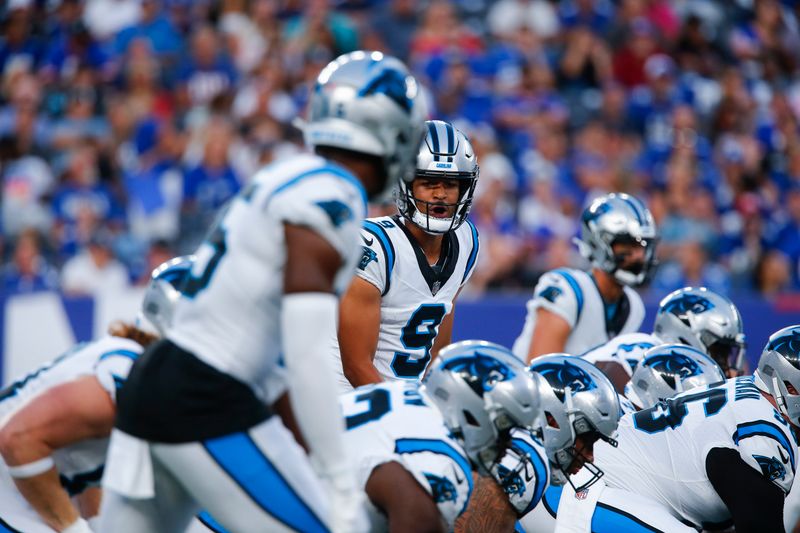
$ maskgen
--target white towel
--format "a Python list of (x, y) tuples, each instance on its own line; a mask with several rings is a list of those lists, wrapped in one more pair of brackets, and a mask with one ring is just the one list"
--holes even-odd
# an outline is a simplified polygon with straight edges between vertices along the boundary
[(155, 497), (152, 462), (149, 443), (114, 428), (111, 435), (107, 459), (102, 483), (104, 487), (124, 496), (135, 499), (147, 499)]

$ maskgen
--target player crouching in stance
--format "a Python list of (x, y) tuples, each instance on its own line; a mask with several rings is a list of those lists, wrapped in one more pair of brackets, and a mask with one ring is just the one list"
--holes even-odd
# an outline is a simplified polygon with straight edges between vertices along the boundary
[[(733, 526), (737, 532), (762, 532), (783, 531), (784, 498), (792, 486), (796, 467), (797, 438), (800, 416), (800, 326), (791, 326), (774, 333), (765, 346), (755, 373), (691, 390), (631, 415), (624, 416), (620, 424), (618, 449), (600, 445), (595, 451), (595, 460), (606, 473), (605, 486), (576, 503), (564, 519), (579, 515), (597, 532), (619, 531), (622, 524), (666, 531), (723, 530)], [(559, 524), (563, 516), (559, 507)]]
[(112, 325), (107, 336), (92, 342), (79, 344), (61, 356), (0, 391), (0, 452), (4, 464), (0, 465), (0, 531), (35, 533), (87, 533), (91, 531), (86, 519), (97, 516), (100, 500), (99, 485), (105, 463), (107, 446), (116, 411), (116, 391), (126, 379), (132, 363), (158, 336), (143, 329), (148, 322), (162, 336), (171, 319), (172, 305), (178, 294), (175, 286), (191, 267), (191, 257), (183, 257), (168, 261), (155, 270), (145, 295), (138, 325), (118, 323)]
[(456, 296), (471, 276), (479, 251), (478, 231), (467, 219), (479, 173), (476, 156), (466, 136), (446, 121), (427, 121), (427, 134), (420, 146), (414, 173), (398, 179), (397, 203), (399, 215), (366, 219), (362, 233), (364, 251), (353, 282), (341, 300), (337, 355), (342, 363), (337, 365), (342, 390), (384, 380), (419, 379), (440, 348), (450, 343)]
[(359, 482), (364, 486), (370, 502), (369, 509), (373, 530), (412, 531), (426, 532), (452, 530), (454, 521), (466, 508), (473, 486), (473, 472), (485, 476), (493, 472), (513, 429), (533, 427), (540, 416), (538, 382), (509, 351), (495, 344), (481, 341), (464, 341), (445, 347), (422, 382), (388, 382), (359, 388), (340, 398), (347, 425), (346, 442), (357, 467)]
[(529, 370), (538, 380), (543, 416), (540, 428), (534, 428), (533, 434), (520, 431), (514, 431), (510, 450), (492, 473), (498, 485), (479, 479), (474, 498), (467, 515), (458, 525), (457, 531), (487, 531), (506, 532), (514, 529), (514, 522), (525, 517), (534, 523), (540, 520), (552, 521), (548, 506), (554, 503), (542, 500), (549, 482), (560, 485), (566, 482), (572, 484), (570, 478), (584, 468), (591, 472), (579, 491), (595, 483), (604, 473), (593, 464), (593, 447), (598, 440), (617, 445), (614, 438), (621, 410), (618, 397), (608, 378), (589, 362), (564, 354), (551, 354), (535, 359)]

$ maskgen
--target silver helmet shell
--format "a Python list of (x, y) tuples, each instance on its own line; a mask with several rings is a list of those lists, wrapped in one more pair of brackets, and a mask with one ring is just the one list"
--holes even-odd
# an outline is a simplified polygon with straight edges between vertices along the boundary
[[(551, 464), (564, 474), (575, 457), (574, 448), (576, 436), (586, 433), (596, 433), (598, 437), (614, 445), (621, 409), (618, 395), (608, 378), (596, 367), (586, 360), (566, 354), (551, 354), (535, 358), (529, 368), (543, 378), (544, 385), (540, 387), (542, 411), (546, 418), (543, 433), (544, 446)], [(583, 486), (587, 486), (603, 475), (596, 467), (596, 475)]]
[(145, 292), (138, 321), (142, 325), (143, 319), (163, 337), (172, 323), (173, 312), (175, 304), (181, 296), (180, 287), (194, 263), (195, 255), (175, 257), (163, 263), (153, 270), (150, 281)]
[(468, 456), (481, 475), (489, 475), (503, 448), (503, 443), (512, 427), (532, 428), (538, 423), (540, 414), (538, 384), (527, 371), (524, 365), (508, 350), (496, 344), (484, 341), (469, 340), (455, 343), (443, 348), (422, 382), (421, 389), (442, 414), (446, 425), (453, 435), (463, 446)]
[(693, 347), (712, 357), (726, 373), (730, 369), (740, 372), (743, 366), (745, 347), (745, 339), (742, 320), (737, 308), (728, 298), (703, 287), (687, 287), (673, 292), (660, 301), (654, 324), (654, 334), (664, 342), (685, 344)]
[(340, 56), (327, 65), (319, 74), (310, 99), (307, 121), (301, 124), (306, 144), (311, 148), (326, 146), (367, 154), (381, 158), (387, 175), (387, 183), (381, 196), (387, 197), (389, 192), (402, 177), (411, 173), (423, 133), (423, 125), (427, 112), (426, 107), (416, 80), (400, 60), (376, 51), (357, 51)]
[[(466, 219), (471, 208), (473, 197), (479, 174), (479, 168), (476, 155), (469, 141), (465, 135), (448, 122), (433, 120), (426, 122), (427, 132), (418, 152), (415, 173), (411, 176), (405, 176), (400, 180), (396, 200), (399, 213), (429, 234), (443, 234), (458, 228)], [(446, 218), (438, 218), (427, 212), (436, 204), (418, 199), (413, 194), (413, 180), (417, 178), (458, 180), (459, 186), (459, 196), (456, 204), (439, 204), (453, 210), (453, 216)], [(424, 205), (425, 213), (420, 208), (420, 203)]]
[(758, 365), (757, 374), (766, 387), (768, 393), (774, 397), (781, 413), (786, 416), (793, 425), (800, 427), (800, 325), (794, 325), (781, 329), (771, 335), (762, 352)]
[(633, 394), (629, 394), (629, 399), (640, 408), (645, 409), (682, 392), (698, 387), (725, 381), (726, 377), (719, 365), (701, 351), (683, 344), (664, 344), (649, 349), (635, 369), (629, 384)]
[[(612, 275), (621, 284), (635, 286), (643, 284), (654, 271), (656, 260), (655, 252), (657, 240), (657, 230), (651, 213), (641, 201), (634, 197), (624, 193), (612, 193), (597, 198), (584, 211), (581, 218), (581, 238), (575, 240), (581, 254), (597, 268)], [(613, 245), (618, 242), (628, 242), (640, 245), (645, 249), (644, 262), (633, 270), (625, 270), (620, 267), (625, 258), (617, 257), (613, 250)]]

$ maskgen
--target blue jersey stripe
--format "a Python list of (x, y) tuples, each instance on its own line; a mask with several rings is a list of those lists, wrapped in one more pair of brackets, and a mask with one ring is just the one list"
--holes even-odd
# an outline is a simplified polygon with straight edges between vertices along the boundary
[(557, 512), (563, 488), (562, 486), (558, 486), (550, 485), (545, 491), (542, 501), (547, 511), (553, 518), (557, 518)]
[(466, 501), (459, 514), (463, 513), (471, 495), (473, 487), (472, 474), (472, 470), (468, 459), (452, 446), (449, 444), (440, 440), (426, 439), (397, 439), (395, 445), (395, 453), (411, 453), (430, 452), (446, 456), (450, 458), (458, 464), (468, 484), (468, 496)]
[(97, 361), (101, 361), (107, 359), (111, 357), (117, 356), (124, 357), (136, 361), (140, 354), (136, 352), (129, 350), (119, 349), (103, 353)]
[(325, 166), (314, 168), (298, 175), (279, 186), (271, 193), (265, 204), (266, 205), (278, 194), (295, 185), (299, 182), (309, 177), (316, 176), (323, 174), (329, 174), (340, 178), (354, 186), (359, 192), (362, 198), (364, 209), (366, 212), (367, 199), (367, 195), (362, 183), (349, 172), (340, 167), (331, 165), (325, 165)]
[(583, 292), (577, 280), (567, 271), (563, 269), (556, 269), (554, 272), (562, 276), (567, 282), (573, 290), (575, 294), (577, 303), (576, 326), (580, 318), (583, 305)]
[(737, 428), (732, 437), (734, 442), (738, 445), (741, 440), (756, 436), (765, 436), (775, 440), (786, 449), (789, 455), (793, 472), (795, 469), (795, 459), (794, 448), (789, 441), (784, 433), (776, 426), (770, 422), (762, 421), (751, 422), (737, 425)]
[(236, 433), (202, 442), (203, 446), (210, 455), (222, 468), (259, 506), (276, 519), (295, 530), (313, 532), (328, 532), (324, 524), (263, 453), (247, 433)]
[(619, 532), (638, 533), (661, 533), (661, 530), (647, 524), (638, 518), (626, 512), (606, 504), (598, 502), (593, 515), (591, 523), (591, 531), (594, 533), (615, 533)]
[(220, 524), (206, 511), (203, 511), (197, 515), (197, 519), (206, 527), (215, 533), (228, 533), (226, 529)]
[(547, 486), (548, 479), (546, 466), (543, 460), (534, 448), (528, 443), (521, 439), (512, 439), (511, 445), (530, 457), (536, 474), (536, 485), (533, 497), (528, 506), (522, 514), (526, 514), (537, 505), (542, 497)]
[(468, 259), (464, 275), (462, 279), (462, 284), (466, 280), (468, 275), (472, 269), (475, 265), (477, 257), (479, 250), (479, 234), (476, 227), (468, 220), (466, 221), (469, 226), (471, 230), (472, 237), (473, 243), (473, 247)]
[(386, 294), (390, 288), (391, 277), (395, 263), (395, 251), (391, 240), (383, 227), (373, 221), (365, 220), (363, 223), (363, 228), (378, 239), (385, 256), (385, 260), (384, 264), (386, 276), (386, 283), (382, 295)]

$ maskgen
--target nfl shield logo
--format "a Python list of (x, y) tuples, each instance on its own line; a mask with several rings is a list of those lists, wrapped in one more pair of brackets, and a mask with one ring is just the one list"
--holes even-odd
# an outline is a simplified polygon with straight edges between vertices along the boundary
[(588, 489), (584, 489), (575, 493), (575, 498), (579, 500), (585, 500), (588, 495)]

